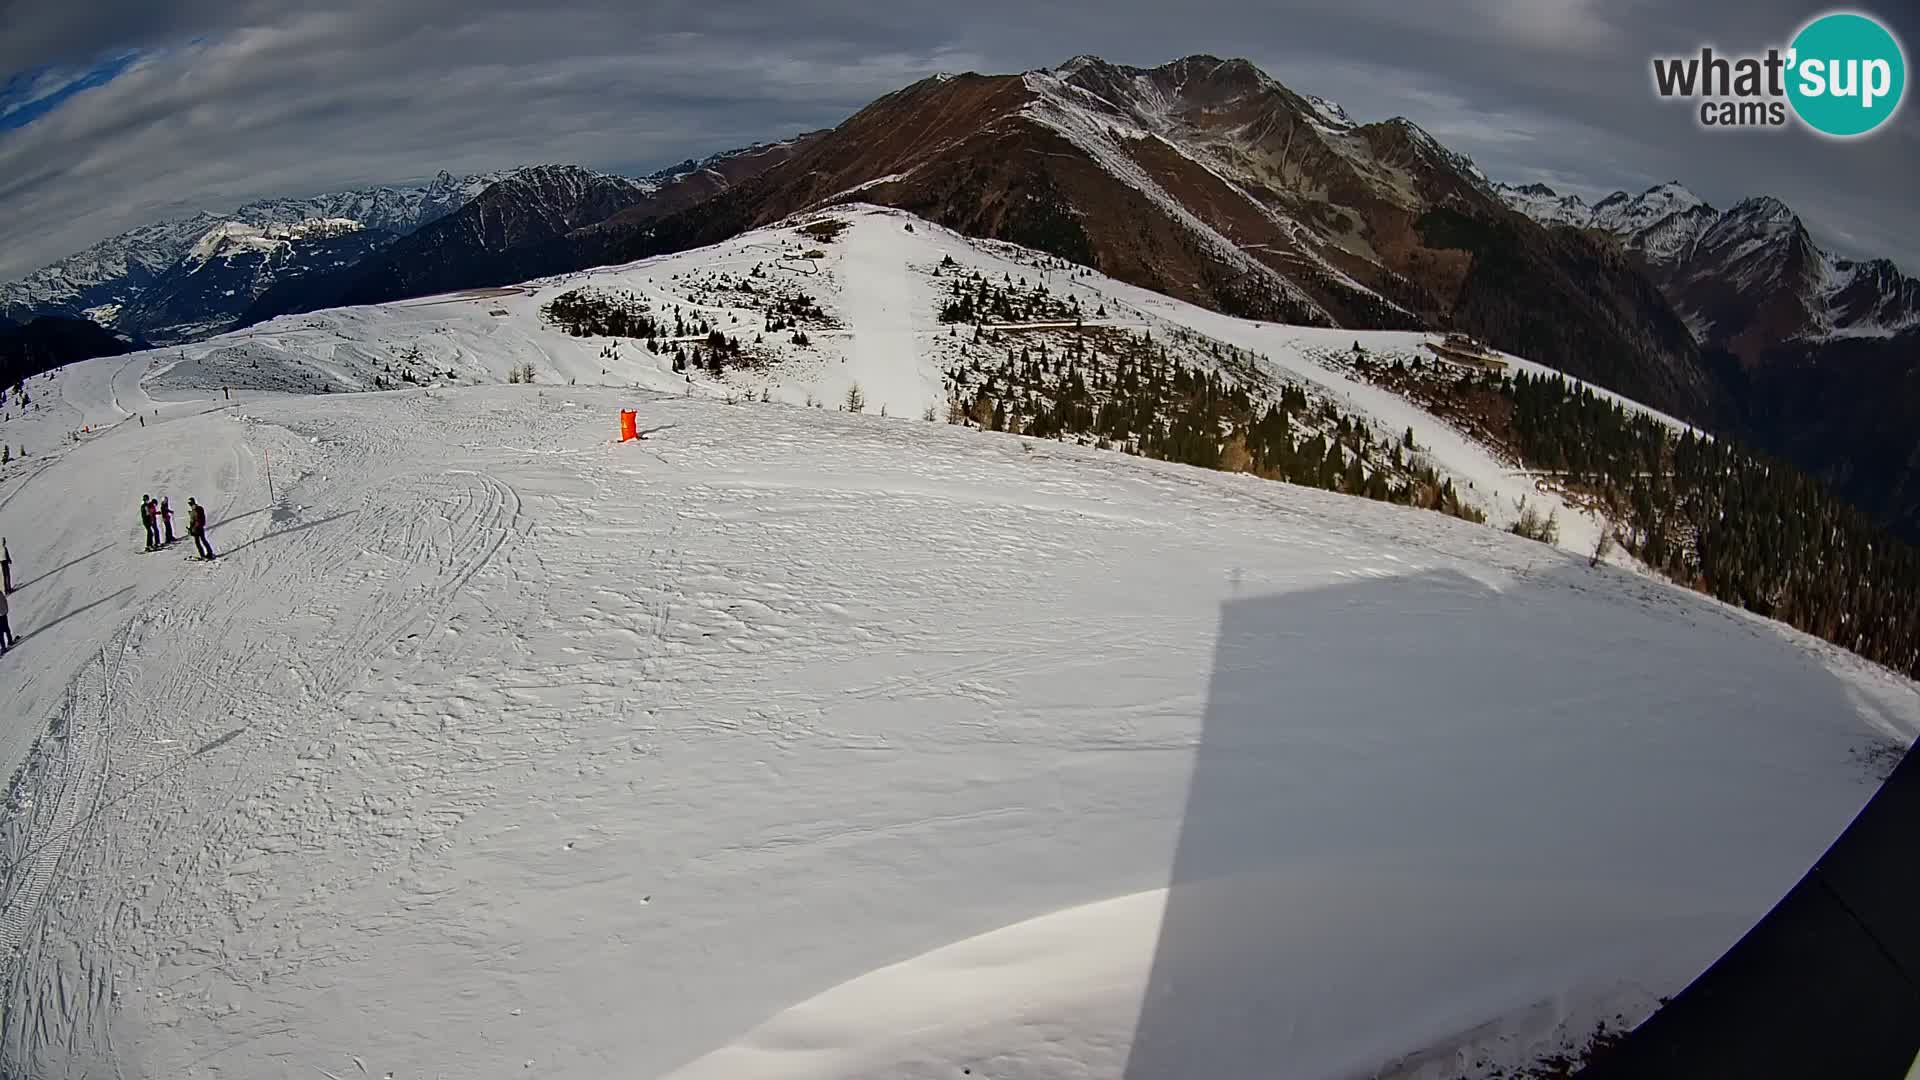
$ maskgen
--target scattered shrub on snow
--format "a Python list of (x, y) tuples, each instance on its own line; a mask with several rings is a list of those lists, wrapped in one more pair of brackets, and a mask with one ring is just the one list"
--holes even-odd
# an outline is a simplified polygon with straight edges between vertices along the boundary
[(1556, 512), (1550, 512), (1544, 516), (1522, 496), (1517, 505), (1517, 518), (1509, 528), (1510, 532), (1529, 539), (1548, 544), (1557, 543), (1559, 536)]
[(1253, 463), (1253, 455), (1247, 448), (1245, 436), (1237, 435), (1221, 450), (1220, 467), (1223, 471), (1236, 472), (1248, 471)]
[(1593, 553), (1590, 559), (1590, 568), (1597, 567), (1598, 563), (1605, 559), (1614, 546), (1614, 540), (1611, 523), (1602, 517), (1600, 534)]
[[(846, 222), (831, 217), (800, 227), (797, 231), (801, 234), (822, 243), (832, 243), (847, 227)], [(805, 257), (812, 258), (822, 257), (817, 253), (810, 253)]]

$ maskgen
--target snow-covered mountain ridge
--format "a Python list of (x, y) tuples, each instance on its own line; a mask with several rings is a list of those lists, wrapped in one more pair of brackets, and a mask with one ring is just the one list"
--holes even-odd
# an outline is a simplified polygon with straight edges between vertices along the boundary
[(224, 222), (215, 226), (197, 240), (183, 258), (203, 264), (215, 258), (246, 252), (270, 252), (280, 250), (297, 241), (319, 237), (337, 237), (366, 230), (366, 225), (358, 220), (347, 218), (311, 218), (291, 223), (275, 223), (264, 226), (255, 226), (235, 221)]
[[(251, 300), (283, 280), (282, 268), (294, 265), (300, 274), (355, 262), (381, 246), (454, 213), (497, 182), (518, 180), (529, 193), (593, 183), (625, 184), (642, 193), (658, 188), (661, 178), (614, 178), (572, 166), (542, 165), (461, 177), (443, 172), (427, 183), (413, 187), (373, 187), (307, 197), (258, 200), (226, 213), (203, 212), (142, 227), (97, 243), (84, 251), (0, 287), (0, 310), (18, 319), (36, 312), (91, 317), (114, 329), (164, 340), (192, 337), (230, 325)], [(222, 289), (206, 293), (198, 283), (184, 296), (172, 292), (182, 276), (215, 257), (252, 257)], [(351, 233), (362, 233), (364, 243), (319, 251), (312, 261), (301, 257), (313, 241), (334, 241)]]
[[(1754, 349), (1797, 338), (1816, 341), (1849, 337), (1884, 337), (1920, 328), (1920, 282), (1903, 274), (1887, 259), (1860, 261), (1840, 257), (1817, 246), (1792, 208), (1770, 195), (1744, 199), (1723, 213), (1675, 181), (1656, 185), (1635, 196), (1619, 190), (1589, 207), (1576, 195), (1560, 195), (1545, 185), (1497, 186), (1507, 205), (1543, 224), (1602, 230), (1619, 237), (1626, 249), (1637, 256), (1704, 342)], [(1766, 316), (1783, 307), (1793, 312), (1786, 322)]]
[(73, 312), (108, 303), (128, 304), (138, 299), (141, 287), (170, 268), (207, 234), (227, 223), (258, 228), (318, 219), (352, 219), (368, 229), (409, 231), (455, 209), (506, 173), (492, 173), (457, 177), (443, 172), (428, 183), (413, 187), (373, 187), (300, 198), (271, 198), (252, 202), (225, 213), (202, 212), (186, 217), (152, 223), (102, 241), (73, 256), (0, 287), (0, 310), (69, 309)]

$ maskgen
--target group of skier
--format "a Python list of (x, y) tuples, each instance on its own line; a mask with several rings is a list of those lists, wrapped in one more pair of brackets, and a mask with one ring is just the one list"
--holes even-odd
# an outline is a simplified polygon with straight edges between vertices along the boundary
[[(172, 523), (173, 512), (167, 496), (155, 501), (150, 495), (143, 495), (140, 507), (140, 518), (145, 531), (146, 551), (153, 552), (177, 542)], [(187, 532), (194, 541), (198, 558), (204, 562), (217, 557), (206, 537), (206, 520), (205, 509), (189, 496), (188, 507)]]
[[(177, 541), (172, 525), (173, 512), (168, 499), (164, 497), (157, 501), (148, 496), (142, 496), (140, 515), (146, 537), (146, 550), (150, 552), (161, 550)], [(12, 576), (12, 562), (6, 539), (0, 536), (0, 655), (4, 655), (16, 642), (9, 621), (10, 596), (16, 591)], [(205, 535), (207, 526), (205, 509), (192, 498), (188, 498), (187, 533), (195, 540), (198, 558), (203, 561), (215, 559), (215, 554)]]

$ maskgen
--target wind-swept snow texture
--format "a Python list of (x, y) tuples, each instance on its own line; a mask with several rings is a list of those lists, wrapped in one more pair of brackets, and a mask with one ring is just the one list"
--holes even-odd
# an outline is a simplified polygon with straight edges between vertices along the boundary
[[(716, 399), (637, 359), (616, 375), (673, 392), (551, 384), (557, 373), (594, 371), (600, 341), (553, 336), (530, 316), (534, 295), (330, 313), (337, 378), (400, 325), (461, 350), (475, 373), (556, 340), (540, 383), (321, 395), (193, 390), (221, 344), (79, 364), (32, 386), (49, 447), (0, 474), (0, 528), (15, 559), (17, 648), (0, 659), (0, 750), (15, 776), (0, 832), (0, 1071), (10, 1076), (946, 1078), (1460, 1076), (1568, 1046), (1602, 1020), (1630, 1023), (1712, 961), (1789, 888), (1875, 790), (1861, 756), (1920, 730), (1913, 684), (1798, 633), (1634, 574), (1439, 514), (908, 417)], [(902, 221), (874, 218), (899, 240), (848, 234), (826, 247), (832, 308), (851, 328), (811, 356), (823, 381), (850, 369), (887, 402), (926, 391), (896, 312), (934, 296), (860, 275), (901, 254)], [(207, 503), (218, 563), (139, 552), (136, 500), (147, 492)], [(261, 372), (293, 372), (322, 332), (281, 327), (256, 338)], [(686, 262), (600, 274), (668, 291)], [(637, 409), (645, 441), (612, 442), (621, 407)], [(1275, 349), (1291, 330), (1220, 325)]]

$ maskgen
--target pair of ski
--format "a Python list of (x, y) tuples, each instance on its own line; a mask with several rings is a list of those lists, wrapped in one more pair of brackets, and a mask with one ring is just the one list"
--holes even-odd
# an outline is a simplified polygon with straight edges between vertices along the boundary
[[(196, 554), (190, 554), (185, 557), (187, 561), (208, 562), (212, 562), (217, 561), (217, 556), (211, 558), (200, 556)], [(166, 551), (173, 545), (164, 543), (161, 547), (145, 549), (142, 553), (146, 554), (161, 553)]]

